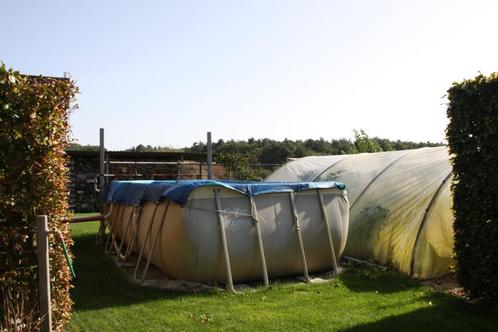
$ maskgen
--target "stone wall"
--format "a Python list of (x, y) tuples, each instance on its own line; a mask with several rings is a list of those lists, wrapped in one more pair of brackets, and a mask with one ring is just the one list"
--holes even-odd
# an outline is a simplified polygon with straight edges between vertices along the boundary
[[(126, 180), (142, 180), (207, 179), (207, 166), (205, 162), (206, 154), (134, 152), (106, 152), (106, 166), (107, 182), (115, 179)], [(70, 209), (75, 212), (97, 212), (101, 210), (99, 194), (96, 190), (99, 176), (99, 151), (68, 151), (69, 159), (68, 167), (70, 171), (69, 198)], [(225, 178), (224, 166), (215, 164), (213, 168), (214, 178)]]

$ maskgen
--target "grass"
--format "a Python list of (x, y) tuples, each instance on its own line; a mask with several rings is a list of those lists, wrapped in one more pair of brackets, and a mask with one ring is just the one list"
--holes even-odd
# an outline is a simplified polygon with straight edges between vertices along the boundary
[(234, 295), (224, 291), (208, 291), (194, 294), (166, 291), (138, 286), (131, 281), (95, 243), (98, 222), (71, 225), (75, 244), (74, 248), (76, 277), (72, 294), (75, 304), (72, 319), (68, 327), (68, 331), (141, 331), (186, 330), (279, 330), (294, 331), (298, 330), (395, 331), (418, 331), (425, 330), (450, 331), (485, 330), (496, 331), (498, 326), (498, 315), (495, 309), (468, 304), (459, 299), (437, 292), (393, 271), (383, 272), (365, 268), (351, 268), (332, 281), (324, 284), (306, 284), (294, 281), (274, 283), (270, 289), (259, 289)]

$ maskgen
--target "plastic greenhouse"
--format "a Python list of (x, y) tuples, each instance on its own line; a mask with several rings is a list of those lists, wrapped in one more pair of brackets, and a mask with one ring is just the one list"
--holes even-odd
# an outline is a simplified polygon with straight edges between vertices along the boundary
[(345, 183), (350, 203), (350, 225), (345, 255), (365, 259), (372, 259), (382, 264), (391, 264), (400, 271), (420, 279), (426, 279), (438, 277), (448, 272), (453, 262), (453, 223), (451, 189), (451, 171), (450, 156), (446, 147), (438, 147), (400, 151), (346, 155), (304, 157), (288, 163), (269, 176), (265, 181), (339, 181)]

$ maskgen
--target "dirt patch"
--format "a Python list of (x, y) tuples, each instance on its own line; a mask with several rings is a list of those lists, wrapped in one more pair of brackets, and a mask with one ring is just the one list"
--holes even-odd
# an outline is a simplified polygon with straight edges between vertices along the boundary
[(441, 292), (460, 298), (464, 299), (468, 301), (468, 297), (466, 293), (463, 288), (459, 284), (456, 279), (454, 275), (450, 274), (440, 278), (426, 280), (422, 281), (422, 284), (429, 286), (436, 291)]

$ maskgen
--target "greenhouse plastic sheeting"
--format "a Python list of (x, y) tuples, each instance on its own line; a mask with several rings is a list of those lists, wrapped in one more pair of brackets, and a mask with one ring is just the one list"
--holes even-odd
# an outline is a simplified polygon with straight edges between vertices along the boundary
[(449, 271), (452, 264), (453, 247), (451, 181), (451, 170), (450, 157), (446, 147), (437, 147), (400, 151), (334, 156), (306, 157), (288, 163), (267, 178), (267, 181), (339, 181), (346, 184), (350, 203), (350, 228), (345, 254), (354, 257), (374, 260), (382, 264), (391, 264), (399, 270), (416, 278), (425, 279), (441, 276)]

